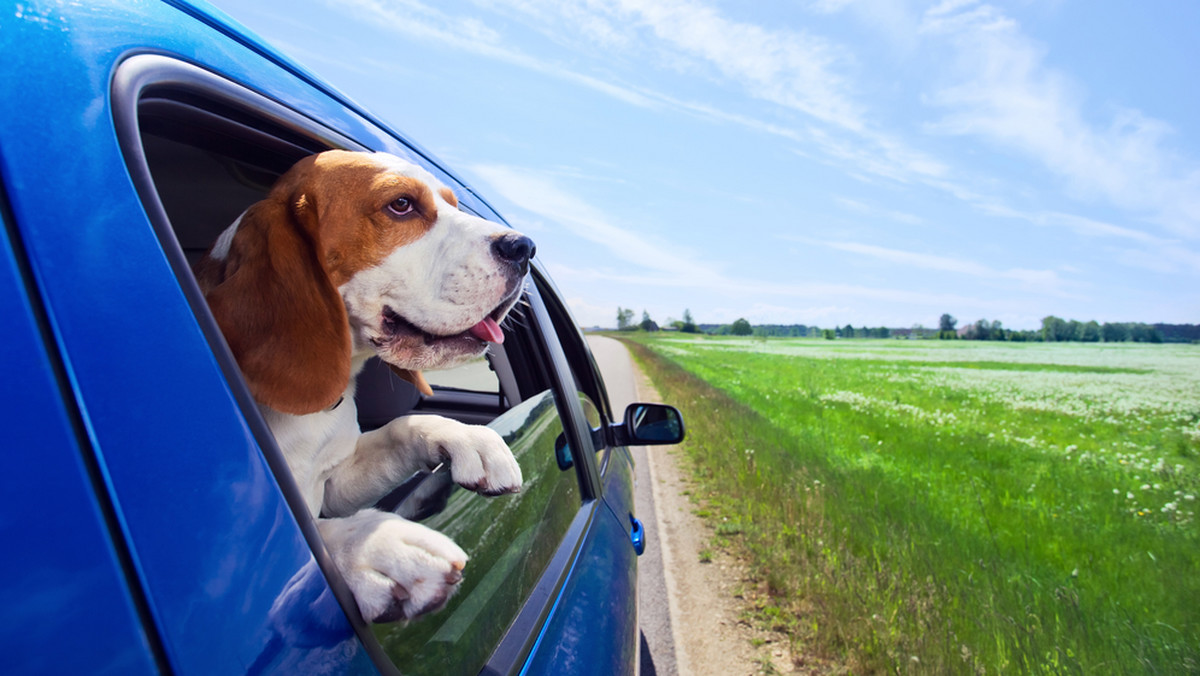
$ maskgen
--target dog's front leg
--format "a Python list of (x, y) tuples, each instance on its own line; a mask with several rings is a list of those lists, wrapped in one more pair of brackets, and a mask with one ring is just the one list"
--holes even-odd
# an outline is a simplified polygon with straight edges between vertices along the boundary
[(414, 472), (449, 462), (452, 480), (465, 488), (486, 495), (496, 495), (518, 492), (522, 484), (521, 468), (498, 432), (484, 426), (470, 425), (439, 416), (413, 415), (395, 419), (380, 429), (360, 435), (354, 454), (336, 468), (325, 484), (324, 513), (331, 515), (348, 514), (376, 502)]

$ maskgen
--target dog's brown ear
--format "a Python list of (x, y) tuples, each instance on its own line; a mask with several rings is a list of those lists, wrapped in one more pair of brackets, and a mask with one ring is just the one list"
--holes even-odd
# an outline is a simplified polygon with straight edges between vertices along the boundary
[(297, 415), (316, 412), (334, 405), (346, 387), (350, 376), (351, 343), (346, 310), (318, 255), (315, 228), (301, 223), (304, 203), (282, 195), (273, 194), (250, 208), (243, 216), (224, 259), (204, 258), (196, 269), (211, 310), (244, 375), (254, 398), (272, 409)]
[(413, 384), (420, 393), (427, 396), (433, 395), (433, 390), (424, 377), (421, 371), (402, 369), (393, 365), (389, 364), (389, 368), (401, 379)]

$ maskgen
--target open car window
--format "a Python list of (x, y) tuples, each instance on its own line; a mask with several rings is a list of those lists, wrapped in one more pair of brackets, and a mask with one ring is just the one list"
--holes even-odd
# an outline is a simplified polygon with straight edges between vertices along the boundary
[[(545, 603), (567, 572), (574, 543), (587, 528), (589, 492), (579, 482), (588, 469), (560, 457), (574, 422), (583, 418), (573, 392), (562, 387), (563, 358), (547, 355), (548, 340), (558, 349), (553, 329), (531, 320), (505, 322), (506, 341), (492, 347), (488, 357), (447, 373), (428, 373), (436, 394), (425, 398), (374, 358), (359, 377), (356, 399), (362, 429), (374, 429), (401, 415), (443, 415), (468, 423), (491, 425), (509, 443), (523, 470), (522, 493), (489, 499), (452, 486), (446, 470), (419, 473), (383, 500), (379, 507), (425, 523), (454, 539), (471, 556), (463, 584), (446, 609), (403, 625), (356, 626), (378, 666), (391, 664), (404, 673), (475, 673), (494, 657), (498, 646), (507, 645), (504, 660), (517, 661), (529, 647), (510, 626), (540, 621), (548, 611)], [(182, 288), (261, 448), (341, 604), (353, 618), (357, 612), (332, 563), (321, 559), (322, 544), (280, 453), (256, 409), (189, 269), (243, 210), (265, 195), (276, 178), (302, 157), (331, 148), (363, 150), (369, 147), (218, 76), (163, 57), (134, 58), (151, 66), (132, 87), (132, 127), (121, 141), (144, 203)], [(531, 301), (542, 307), (536, 288), (530, 288)]]

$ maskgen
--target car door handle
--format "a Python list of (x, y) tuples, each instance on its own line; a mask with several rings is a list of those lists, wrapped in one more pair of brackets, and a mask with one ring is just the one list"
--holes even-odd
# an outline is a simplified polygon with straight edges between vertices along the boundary
[(636, 553), (639, 557), (643, 554), (645, 549), (645, 530), (642, 522), (638, 519), (630, 515), (631, 528), (630, 533), (630, 538)]

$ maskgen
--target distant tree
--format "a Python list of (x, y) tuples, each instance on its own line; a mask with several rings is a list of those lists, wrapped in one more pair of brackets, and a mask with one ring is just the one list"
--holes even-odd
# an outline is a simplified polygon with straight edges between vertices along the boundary
[(1111, 323), (1107, 322), (1102, 325), (1101, 330), (1102, 339), (1106, 342), (1124, 342), (1130, 340), (1130, 334), (1128, 326), (1122, 323)]
[(1069, 322), (1055, 316), (1051, 315), (1043, 318), (1042, 323), (1042, 337), (1047, 342), (1058, 342), (1070, 340), (1072, 338), (1071, 329)]
[(1134, 323), (1130, 325), (1130, 332), (1132, 340), (1136, 342), (1157, 343), (1163, 343), (1163, 338), (1162, 333), (1157, 329), (1150, 325), (1142, 323)]
[(753, 329), (750, 323), (745, 318), (740, 318), (731, 324), (731, 331), (732, 335), (745, 336), (752, 335)]
[(1077, 339), (1083, 342), (1099, 342), (1101, 339), (1101, 326), (1094, 320), (1081, 325)]
[(1164, 342), (1195, 343), (1200, 343), (1200, 325), (1194, 324), (1175, 324), (1157, 323), (1152, 326), (1162, 335)]
[(698, 330), (689, 309), (684, 310), (682, 324), (679, 329), (682, 333), (697, 333)]
[(836, 334), (836, 330), (832, 329), (824, 329), (822, 332), (823, 337), (827, 340), (833, 340), (837, 337)]
[(632, 330), (634, 327), (632, 323), (634, 314), (632, 309), (625, 309), (618, 306), (617, 316), (618, 330)]
[(658, 325), (650, 318), (647, 311), (644, 310), (642, 320), (638, 326), (644, 331), (649, 332), (659, 331)]
[(842, 338), (855, 338), (855, 331), (852, 325), (848, 323), (842, 330)]
[(968, 339), (979, 340), (989, 340), (992, 338), (991, 329), (991, 323), (985, 319), (980, 319), (968, 328), (967, 334), (964, 337)]
[(958, 320), (948, 313), (944, 313), (939, 319), (939, 323), (938, 338), (943, 340), (950, 339), (956, 339), (958, 336), (955, 328)]

